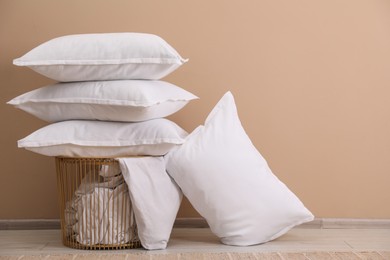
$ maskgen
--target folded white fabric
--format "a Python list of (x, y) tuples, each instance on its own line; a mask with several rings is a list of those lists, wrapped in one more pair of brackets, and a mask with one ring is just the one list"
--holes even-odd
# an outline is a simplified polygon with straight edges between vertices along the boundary
[(119, 244), (128, 242), (130, 239), (131, 233), (127, 230), (131, 215), (130, 208), (130, 202), (126, 185), (122, 184), (114, 189), (94, 187), (93, 192), (80, 196), (75, 202), (77, 223), (73, 227), (73, 231), (75, 232), (77, 241), (83, 244), (89, 245), (100, 244)]
[(76, 195), (83, 195), (88, 194), (93, 192), (93, 191), (96, 187), (113, 189), (124, 183), (124, 180), (122, 175), (121, 174), (114, 176), (104, 177), (100, 175), (100, 174), (96, 172), (97, 173), (88, 173), (82, 181), (75, 192)]
[(7, 103), (27, 112), (45, 121), (52, 122), (77, 119), (133, 122), (165, 117), (178, 111), (186, 105), (189, 101), (197, 98), (195, 95), (177, 86), (167, 82), (162, 81), (144, 80), (113, 80), (111, 81), (102, 81), (59, 83), (33, 90), (14, 98)]
[(165, 157), (167, 164), (167, 171), (175, 180), (196, 210), (206, 219), (212, 230), (225, 244), (243, 246), (267, 242), (283, 234), (296, 225), (312, 220), (313, 216), (296, 196), (272, 173), (265, 160), (253, 145), (243, 128), (238, 116), (233, 96), (229, 91), (222, 98), (208, 116), (204, 126), (200, 126), (187, 137), (184, 144), (169, 152)]
[(136, 79), (160, 79), (173, 71), (187, 61), (181, 57), (176, 50), (160, 37), (152, 34), (142, 33), (129, 33), (108, 33), (88, 34), (68, 35), (52, 39), (36, 47), (21, 57), (14, 60), (14, 64), (20, 66), (26, 66), (43, 75), (52, 79), (63, 82), (78, 81)]
[(67, 235), (73, 237), (80, 243), (85, 245), (106, 244), (122, 244), (134, 239), (131, 228), (135, 223), (132, 222), (134, 215), (128, 194), (128, 189), (125, 183), (122, 175), (113, 176), (108, 178), (103, 178), (97, 173), (88, 173), (83, 179), (80, 185), (75, 192), (75, 198), (67, 203), (65, 211), (65, 222)]
[(119, 176), (117, 175), (123, 176), (121, 175), (121, 171), (119, 165), (120, 164), (113, 164), (111, 165), (102, 165), (100, 166), (99, 175), (105, 178), (109, 178)]
[(143, 247), (150, 250), (157, 249), (162, 249), (166, 248), (172, 229), (182, 198), (182, 194), (179, 188), (166, 172), (164, 159), (161, 157), (140, 157), (136, 158), (118, 158), (123, 176), (129, 188), (129, 192), (134, 212), (137, 225), (139, 238)]

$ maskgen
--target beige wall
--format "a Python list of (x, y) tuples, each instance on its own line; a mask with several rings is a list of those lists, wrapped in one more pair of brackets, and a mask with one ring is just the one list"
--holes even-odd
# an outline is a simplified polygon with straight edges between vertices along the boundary
[[(163, 37), (190, 61), (165, 79), (197, 94), (201, 98), (170, 118), (189, 131), (203, 122), (208, 113), (225, 91), (231, 90), (235, 96), (242, 122), (253, 142), (268, 161), (275, 174), (291, 188), (317, 217), (364, 218), (390, 218), (390, 88), (390, 2), (386, 0), (296, 1), (227, 0), (199, 1), (171, 0), (158, 1), (146, 0), (66, 0), (0, 0), (0, 61), (1, 157), (0, 219), (15, 218), (58, 218), (56, 183), (53, 159), (16, 148), (16, 141), (42, 126), (47, 124), (4, 103), (17, 95), (52, 82), (28, 69), (12, 66), (12, 59), (20, 56), (39, 44), (57, 36), (80, 33), (133, 31), (154, 33)], [(178, 215), (182, 217), (198, 216), (186, 201)]]

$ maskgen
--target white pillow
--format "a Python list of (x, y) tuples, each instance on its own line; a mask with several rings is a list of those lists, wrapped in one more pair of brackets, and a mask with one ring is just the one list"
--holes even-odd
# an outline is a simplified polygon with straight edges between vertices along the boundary
[(36, 131), (23, 139), (18, 141), (18, 147), (23, 148), (41, 154), (49, 156), (86, 157), (117, 157), (135, 155), (163, 155), (176, 145), (183, 143), (187, 134), (184, 130), (174, 123), (166, 119), (155, 119), (149, 121), (134, 123), (77, 120), (65, 121), (52, 124), (44, 127)]
[(136, 158), (120, 158), (119, 161), (123, 176), (129, 188), (129, 194), (131, 199), (137, 225), (138, 233), (139, 238), (143, 247), (150, 250), (157, 249), (165, 249), (169, 240), (172, 229), (182, 198), (182, 193), (177, 185), (166, 172), (164, 159), (161, 157), (140, 157)]
[(117, 80), (113, 81), (101, 81), (60, 83), (33, 90), (17, 97), (7, 102), (43, 120), (50, 122), (78, 119), (91, 120), (124, 121), (130, 122), (141, 121), (168, 116), (183, 108), (190, 100), (198, 98), (196, 96), (185, 90), (167, 82), (147, 80)]
[(255, 148), (241, 125), (232, 94), (228, 91), (209, 115), (204, 126), (200, 126), (186, 138), (186, 142), (166, 155), (167, 170), (181, 188), (184, 194), (200, 214), (206, 219), (212, 230), (225, 244), (231, 245), (244, 246), (267, 242), (283, 234), (296, 225), (312, 220), (313, 216), (293, 193), (273, 174), (262, 156)]
[(27, 66), (37, 72), (45, 76), (58, 81), (79, 81), (102, 80), (131, 79), (159, 79), (169, 74), (187, 61), (182, 58), (173, 47), (161, 38), (153, 34), (139, 33), (102, 33), (98, 34), (87, 34), (71, 35), (55, 38), (38, 46), (23, 56), (14, 60), (14, 64), (20, 66)]

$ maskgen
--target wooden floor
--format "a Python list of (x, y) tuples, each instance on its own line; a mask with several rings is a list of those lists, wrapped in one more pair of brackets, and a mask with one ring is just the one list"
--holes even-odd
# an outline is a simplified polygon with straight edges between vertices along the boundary
[[(335, 252), (375, 252), (384, 253), (384, 257), (379, 259), (386, 259), (390, 256), (385, 252), (390, 252), (390, 229), (321, 229), (297, 228), (293, 229), (283, 236), (273, 241), (260, 245), (248, 247), (237, 247), (222, 245), (216, 237), (212, 234), (208, 228), (174, 228), (171, 239), (166, 250), (151, 251), (150, 254), (189, 253), (187, 252), (230, 253), (237, 252), (241, 253), (276, 252), (282, 253), (291, 252), (322, 252), (326, 251)], [(128, 254), (146, 252), (142, 249), (138, 249), (110, 251), (91, 251), (71, 249), (63, 246), (60, 240), (60, 230), (0, 230), (0, 255), (2, 259), (6, 256), (19, 255), (42, 255), (75, 254), (75, 255), (92, 253), (113, 254), (120, 254), (124, 253)]]

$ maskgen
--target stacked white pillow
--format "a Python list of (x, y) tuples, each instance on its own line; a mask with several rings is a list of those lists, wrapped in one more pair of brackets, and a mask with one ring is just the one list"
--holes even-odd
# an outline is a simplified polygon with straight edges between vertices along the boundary
[(106, 80), (127, 79), (146, 79), (155, 80), (160, 79), (173, 71), (187, 61), (180, 56), (176, 50), (161, 38), (155, 35), (143, 33), (103, 33), (99, 34), (87, 34), (71, 35), (55, 38), (40, 45), (21, 57), (14, 60), (14, 64), (20, 66), (26, 66), (43, 75), (55, 80), (63, 82), (80, 81)]
[(171, 45), (156, 35), (141, 33), (105, 33), (100, 34), (91, 34), (69, 35), (53, 39), (40, 45), (21, 57), (13, 61), (15, 65), (26, 66), (43, 75), (62, 82), (34, 90), (14, 98), (8, 103), (52, 124), (42, 128), (23, 139), (18, 141), (18, 146), (48, 156), (97, 157), (111, 157), (141, 155), (164, 155), (174, 146), (183, 143), (187, 133), (173, 122), (163, 118), (176, 112), (185, 106), (189, 101), (197, 98), (195, 95), (173, 84), (159, 80), (173, 71), (186, 62)]
[(94, 81), (63, 83), (59, 83), (34, 90), (19, 96), (8, 102), (9, 103), (43, 120), (50, 122), (55, 122), (75, 119), (132, 122), (144, 121), (157, 118), (165, 117), (174, 113), (182, 108), (187, 104), (189, 100), (196, 98), (193, 94), (168, 82), (153, 80), (114, 80), (110, 81)]
[[(14, 60), (15, 65), (26, 66), (43, 75), (61, 82), (30, 91), (13, 99), (8, 103), (52, 124), (44, 127), (18, 141), (18, 146), (37, 153), (49, 156), (84, 157), (125, 157), (143, 155), (156, 157), (136, 158), (127, 162), (134, 167), (145, 167), (154, 165), (153, 171), (141, 171), (143, 176), (130, 174), (125, 165), (121, 167), (125, 175), (131, 178), (132, 189), (138, 191), (131, 196), (138, 196), (136, 200), (159, 192), (158, 202), (170, 206), (156, 211), (154, 200), (144, 203), (133, 202), (139, 237), (142, 244), (146, 249), (164, 249), (167, 245), (174, 221), (180, 205), (182, 194), (176, 183), (168, 176), (162, 156), (174, 147), (183, 143), (188, 133), (173, 122), (163, 118), (172, 114), (183, 108), (187, 103), (197, 97), (191, 93), (173, 84), (159, 80), (186, 62), (173, 47), (156, 35), (139, 33), (110, 33), (106, 34), (92, 34), (72, 35), (56, 38), (40, 45), (20, 58)], [(154, 212), (153, 218), (149, 217), (151, 212)], [(150, 180), (147, 186), (145, 180)], [(137, 190), (137, 185), (143, 188)]]

